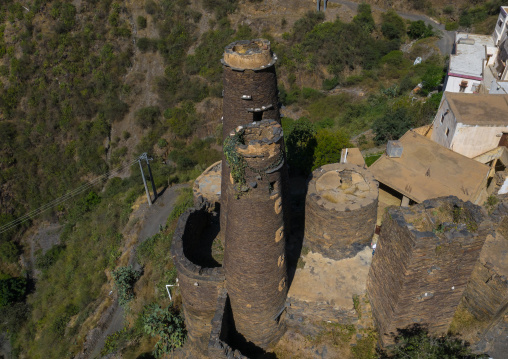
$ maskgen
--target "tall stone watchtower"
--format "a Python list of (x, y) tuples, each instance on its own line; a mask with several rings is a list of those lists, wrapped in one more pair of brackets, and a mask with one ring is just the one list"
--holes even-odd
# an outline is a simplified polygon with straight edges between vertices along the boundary
[[(262, 39), (244, 40), (231, 43), (225, 49), (224, 55), (221, 61), (223, 65), (223, 141), (231, 131), (241, 125), (264, 119), (273, 119), (280, 124), (280, 117), (278, 103), (278, 92), (275, 65), (277, 57), (271, 50), (269, 41)], [(226, 182), (229, 181), (230, 171), (223, 157), (222, 166), (221, 199), (221, 232), (225, 229), (228, 207), (226, 191), (227, 189)]]
[(224, 259), (223, 263), (226, 277), (226, 285), (236, 329), (247, 341), (265, 349), (280, 338), (285, 329), (284, 316), (285, 302), (287, 294), (287, 276), (285, 254), (284, 192), (283, 187), (286, 174), (281, 125), (272, 120), (261, 120), (244, 126), (233, 132), (225, 142), (224, 151), (231, 169), (231, 178), (227, 178), (228, 194), (228, 210)]

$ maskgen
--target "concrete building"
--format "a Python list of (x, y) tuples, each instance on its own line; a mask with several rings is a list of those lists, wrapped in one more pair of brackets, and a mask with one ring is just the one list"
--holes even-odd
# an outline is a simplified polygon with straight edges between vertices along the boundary
[(433, 128), (431, 139), (435, 142), (458, 153), (470, 158), (476, 157), (499, 146), (508, 144), (508, 95), (476, 95), (445, 92), (441, 103), (433, 123)]
[(462, 33), (457, 32), (455, 36), (454, 50), (450, 56), (449, 67), (445, 87), (445, 91), (454, 92), (475, 93), (479, 93), (481, 89), (481, 85), (484, 78), (484, 72), (487, 66), (493, 65), (497, 51), (491, 35), (481, 35)]
[(399, 141), (402, 152), (399, 157), (390, 157), (384, 153), (369, 169), (380, 184), (379, 195), (380, 208), (386, 207), (390, 205), (406, 206), (412, 203), (420, 203), (426, 200), (443, 196), (453, 195), (464, 201), (470, 201), (476, 204), (483, 204), (488, 195), (486, 190), (490, 167), (452, 151), (434, 142), (430, 139), (409, 130)]
[(500, 11), (500, 12), (493, 35), (494, 45), (498, 46), (507, 38), (508, 28), (508, 6), (501, 6)]

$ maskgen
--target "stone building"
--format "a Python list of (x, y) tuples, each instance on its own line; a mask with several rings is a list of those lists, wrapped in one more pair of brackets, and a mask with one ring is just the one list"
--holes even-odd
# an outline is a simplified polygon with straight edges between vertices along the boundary
[(429, 200), (409, 208), (393, 207), (387, 210), (377, 247), (367, 281), (367, 291), (371, 302), (374, 318), (379, 330), (381, 342), (385, 345), (393, 343), (393, 335), (397, 333), (397, 329), (403, 329), (415, 323), (428, 326), (429, 332), (433, 334), (443, 334), (447, 332), (453, 317), (491, 227), (484, 210), (468, 202), (463, 202), (455, 197), (447, 197)]
[(265, 349), (284, 333), (283, 313), (287, 294), (287, 276), (285, 254), (286, 235), (283, 209), (284, 193), (282, 187), (287, 181), (287, 175), (282, 137), (282, 127), (276, 122), (269, 119), (249, 124), (230, 134), (229, 142), (225, 142), (224, 151), (231, 170), (231, 178), (227, 181), (228, 209), (225, 237), (224, 265), (226, 280), (226, 286), (230, 300), (236, 330), (248, 341)]
[(376, 223), (378, 199), (378, 183), (369, 171), (355, 164), (344, 163), (325, 165), (315, 170), (311, 175), (306, 198), (305, 226), (304, 245), (314, 252), (319, 253), (336, 260), (350, 257), (351, 253), (356, 251), (353, 244), (357, 244), (362, 248), (370, 243), (374, 234)]
[[(223, 67), (223, 140), (228, 136), (230, 132), (239, 126), (255, 121), (259, 121), (263, 119), (272, 119), (280, 123), (278, 92), (275, 65), (277, 57), (271, 50), (269, 40), (257, 39), (249, 41), (245, 40), (231, 43), (225, 49), (222, 61)], [(230, 173), (223, 156), (222, 167), (222, 182), (221, 193), (225, 194), (227, 183)], [(224, 230), (226, 222), (225, 216), (229, 213), (227, 208), (228, 198), (224, 195), (222, 200), (221, 225)]]

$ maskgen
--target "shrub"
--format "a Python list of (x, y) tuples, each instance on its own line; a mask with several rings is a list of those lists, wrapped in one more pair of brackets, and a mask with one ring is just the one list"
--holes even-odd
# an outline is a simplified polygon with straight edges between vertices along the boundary
[(316, 134), (316, 140), (317, 144), (314, 151), (314, 160), (312, 170), (326, 164), (340, 162), (341, 152), (342, 148), (351, 147), (352, 145), (349, 140), (349, 136), (344, 132), (339, 130), (335, 131), (328, 129), (321, 129)]
[(375, 134), (374, 140), (379, 145), (385, 143), (389, 140), (395, 140), (399, 138), (408, 130), (412, 127), (413, 121), (409, 112), (406, 107), (401, 107), (395, 110), (390, 110), (382, 117), (375, 121), (372, 127)]
[(130, 300), (134, 298), (134, 293), (133, 288), (135, 283), (141, 275), (141, 273), (133, 269), (130, 265), (126, 267), (120, 267), (113, 271), (112, 275), (115, 282), (115, 286), (118, 291), (119, 303), (123, 306), (127, 304)]
[(9, 263), (15, 263), (18, 259), (19, 253), (20, 255), (20, 250), (16, 244), (12, 241), (6, 241), (8, 242), (1, 243), (0, 246), (0, 258), (2, 262)]
[(144, 17), (140, 15), (141, 16), (138, 16), (136, 20), (138, 28), (141, 29), (145, 29), (147, 26), (147, 19)]
[(403, 38), (406, 32), (406, 25), (404, 20), (393, 10), (390, 10), (382, 14), (382, 18), (381, 29), (384, 36), (390, 40)]
[(27, 283), (26, 279), (22, 278), (9, 278), (0, 280), (0, 307), (6, 306), (23, 300), (25, 297), (27, 289)]
[(64, 252), (65, 246), (63, 245), (55, 245), (50, 249), (43, 255), (38, 256), (35, 261), (35, 265), (38, 269), (42, 270), (46, 270), (54, 264), (62, 254)]
[(143, 316), (143, 327), (145, 332), (152, 337), (159, 338), (153, 350), (153, 354), (156, 358), (163, 357), (168, 354), (174, 349), (183, 346), (186, 336), (186, 332), (183, 318), (175, 309), (172, 304), (168, 307), (164, 309), (157, 304), (153, 304), (145, 308), (145, 312)]
[(424, 22), (425, 21), (420, 20), (412, 22), (411, 23), (408, 30), (408, 32), (409, 38), (416, 39), (429, 37), (434, 35), (433, 27), (429, 24), (427, 27)]
[(157, 44), (156, 40), (154, 40), (144, 37), (137, 39), (136, 44), (140, 51), (144, 52), (157, 50)]
[(149, 106), (140, 109), (135, 112), (135, 120), (137, 125), (145, 129), (154, 125), (160, 115), (160, 109), (156, 106)]
[(370, 4), (362, 3), (358, 5), (357, 14), (353, 19), (353, 22), (356, 22), (360, 24), (366, 31), (371, 32), (375, 29), (375, 24), (374, 20), (372, 16), (371, 8)]

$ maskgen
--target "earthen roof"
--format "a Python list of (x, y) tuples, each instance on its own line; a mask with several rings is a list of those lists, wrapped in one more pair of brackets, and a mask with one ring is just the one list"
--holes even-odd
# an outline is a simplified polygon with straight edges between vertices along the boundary
[(475, 126), (508, 126), (508, 95), (498, 94), (473, 94), (446, 92), (444, 95), (458, 123)]
[(391, 158), (384, 154), (369, 168), (379, 182), (393, 189), (418, 203), (428, 199), (444, 196), (454, 195), (463, 200), (474, 202), (478, 197), (484, 185), (490, 170), (488, 166), (454, 152), (436, 143), (431, 140), (412, 131), (408, 131), (400, 140), (403, 147), (402, 157), (398, 158)]

